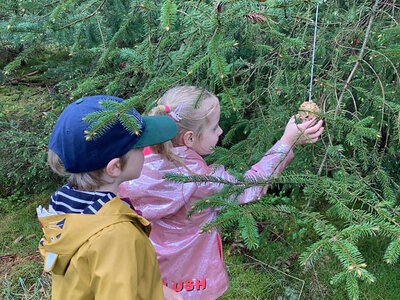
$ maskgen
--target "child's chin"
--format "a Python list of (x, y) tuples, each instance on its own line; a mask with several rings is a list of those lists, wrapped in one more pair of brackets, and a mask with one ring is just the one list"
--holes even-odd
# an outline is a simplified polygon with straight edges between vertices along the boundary
[(205, 151), (200, 154), (202, 156), (204, 156), (212, 154), (214, 151), (210, 150), (211, 151)]

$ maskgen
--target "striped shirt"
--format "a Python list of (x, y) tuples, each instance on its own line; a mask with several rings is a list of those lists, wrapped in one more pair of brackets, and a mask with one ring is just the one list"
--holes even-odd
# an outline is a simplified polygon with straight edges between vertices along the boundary
[(76, 190), (67, 184), (55, 192), (51, 197), (49, 209), (54, 209), (57, 214), (73, 213), (82, 214), (96, 214), (100, 210), (102, 206), (116, 196), (113, 192), (92, 192), (82, 191)]

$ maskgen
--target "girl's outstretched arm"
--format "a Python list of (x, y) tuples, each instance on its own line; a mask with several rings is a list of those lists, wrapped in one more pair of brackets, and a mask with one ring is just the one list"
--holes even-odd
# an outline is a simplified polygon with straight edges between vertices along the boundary
[[(276, 176), (287, 166), (294, 156), (291, 146), (280, 140), (272, 147), (268, 151), (259, 162), (254, 165), (244, 174), (245, 176), (267, 178), (271, 176)], [(238, 200), (240, 204), (248, 203), (252, 201), (256, 200), (266, 193), (268, 187), (262, 187), (259, 186), (246, 189), (239, 197)], [(197, 195), (200, 199), (208, 196), (222, 189), (223, 185), (219, 183), (209, 182), (201, 184), (196, 192)], [(231, 175), (228, 171), (226, 171), (224, 166), (220, 165), (218, 166), (212, 165), (207, 167), (209, 171), (204, 175), (209, 175), (225, 179), (231, 181), (236, 181), (235, 177)]]
[[(323, 131), (322, 120), (318, 121), (315, 118), (301, 124), (296, 124), (294, 115), (288, 122), (282, 137), (263, 157), (259, 162), (252, 166), (253, 167), (244, 174), (248, 176), (265, 178), (278, 176), (286, 167), (294, 157), (293, 150), (292, 150), (294, 146), (310, 143), (315, 143)], [(258, 199), (267, 192), (268, 186), (264, 187), (254, 187), (246, 189), (238, 198), (238, 203), (243, 204), (248, 203)], [(233, 176), (228, 173), (223, 166), (219, 166), (211, 175), (223, 178), (230, 180), (234, 180)], [(214, 192), (222, 188), (222, 185), (211, 185), (208, 187), (214, 188)]]
[[(264, 178), (275, 177), (279, 175), (286, 167), (291, 161), (295, 157), (291, 145), (286, 143), (285, 141), (279, 140), (263, 157), (259, 162), (252, 166), (250, 170), (245, 173), (245, 176), (252, 177)], [(258, 199), (264, 195), (268, 191), (268, 186), (263, 187), (260, 186), (256, 187), (252, 187), (247, 189), (239, 196), (238, 201), (241, 205), (242, 204), (248, 203)]]

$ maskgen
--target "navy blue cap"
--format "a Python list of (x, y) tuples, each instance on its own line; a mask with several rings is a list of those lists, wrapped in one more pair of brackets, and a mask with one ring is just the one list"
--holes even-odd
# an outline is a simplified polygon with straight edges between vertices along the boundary
[(95, 96), (90, 96), (79, 99), (66, 107), (59, 117), (50, 136), (48, 147), (58, 155), (63, 163), (66, 170), (71, 173), (89, 172), (103, 168), (114, 158), (121, 157), (133, 148), (139, 148), (165, 142), (173, 138), (177, 133), (177, 126), (174, 120), (167, 116), (151, 116), (143, 117), (133, 108), (127, 112), (133, 116), (138, 122), (141, 128), (140, 133), (137, 135), (129, 131), (118, 121), (114, 123), (107, 129), (105, 133), (94, 139), (86, 140), (85, 130), (86, 132), (90, 124), (82, 119), (87, 115), (104, 109), (99, 102), (106, 100), (113, 100), (120, 103), (124, 100), (117, 97), (105, 95), (99, 95)]

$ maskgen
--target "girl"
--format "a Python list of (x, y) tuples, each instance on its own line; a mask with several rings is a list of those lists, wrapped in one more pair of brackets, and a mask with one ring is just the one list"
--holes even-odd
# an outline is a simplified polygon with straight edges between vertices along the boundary
[[(171, 110), (170, 116), (178, 123), (178, 134), (172, 141), (152, 147), (153, 154), (146, 156), (142, 174), (139, 179), (122, 183), (119, 188), (119, 196), (128, 197), (133, 205), (142, 212), (144, 217), (152, 223), (150, 238), (155, 247), (164, 284), (178, 292), (186, 299), (216, 299), (227, 290), (229, 283), (222, 257), (221, 243), (217, 230), (207, 234), (200, 234), (201, 226), (216, 216), (216, 211), (211, 209), (194, 214), (189, 218), (185, 218), (193, 203), (222, 189), (222, 185), (214, 183), (192, 183), (178, 184), (162, 178), (165, 173), (170, 173), (211, 175), (232, 180), (232, 176), (221, 166), (208, 166), (201, 156), (211, 153), (223, 131), (219, 126), (220, 110), (218, 98), (210, 92), (191, 86), (183, 86), (170, 89), (159, 100), (160, 105), (151, 111), (151, 115), (167, 114)], [(295, 123), (294, 116), (289, 121), (282, 137), (245, 175), (259, 177), (277, 176), (293, 158), (292, 146), (300, 144), (315, 143), (323, 131), (322, 122), (314, 119), (299, 125)], [(264, 187), (247, 188), (239, 198), (239, 203), (247, 203), (257, 199), (267, 191)], [(194, 108), (197, 101), (198, 108)]]

